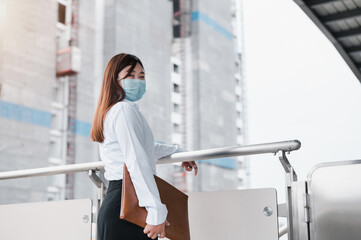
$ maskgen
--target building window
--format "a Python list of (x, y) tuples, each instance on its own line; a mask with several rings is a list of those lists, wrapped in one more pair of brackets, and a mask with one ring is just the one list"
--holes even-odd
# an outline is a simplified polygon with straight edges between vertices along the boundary
[(239, 85), (240, 82), (238, 78), (235, 79), (237, 85)]
[(236, 101), (239, 102), (240, 101), (240, 97), (237, 93), (236, 95)]
[(180, 107), (179, 104), (173, 103), (173, 111), (177, 113), (181, 112), (180, 111)]
[(66, 22), (66, 6), (60, 3), (58, 3), (58, 22), (64, 24), (65, 26)]
[(177, 93), (179, 93), (180, 89), (179, 91), (179, 85), (174, 83), (173, 86), (173, 91)]
[(173, 131), (175, 132), (179, 132), (180, 131), (180, 127), (179, 124), (175, 123), (173, 123)]
[(180, 0), (173, 0), (173, 13), (176, 13), (180, 11)]
[(179, 25), (174, 25), (173, 28), (173, 37), (176, 38), (180, 38), (181, 36), (181, 26)]
[(180, 6), (180, 0), (173, 0), (173, 22), (172, 20), (173, 26), (173, 37), (176, 38), (180, 38), (181, 36), (181, 18), (182, 16)]
[(240, 111), (235, 112), (237, 113), (237, 118), (241, 118), (241, 114)]
[(237, 127), (237, 134), (240, 135), (241, 135), (241, 128)]
[(173, 72), (178, 73), (179, 73), (179, 66), (177, 64), (173, 64)]

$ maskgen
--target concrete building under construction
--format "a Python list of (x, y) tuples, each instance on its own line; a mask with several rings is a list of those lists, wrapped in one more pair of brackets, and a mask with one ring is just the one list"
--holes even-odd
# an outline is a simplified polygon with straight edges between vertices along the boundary
[[(87, 162), (99, 161), (98, 146), (89, 139), (90, 128), (106, 63), (114, 55), (121, 52), (131, 53), (139, 57), (144, 64), (148, 83), (146, 96), (138, 103), (152, 130), (157, 141), (179, 145), (188, 150), (193, 150), (240, 145), (246, 144), (246, 111), (242, 72), (241, 15), (239, 0), (216, 1), (196, 0), (115, 1), (111, 0), (98, 1), (68, 0), (27, 2), (18, 3), (10, 0), (0, 2), (0, 160), (0, 171), (13, 170)], [(6, 203), (66, 199), (93, 196), (96, 192), (86, 173), (73, 175), (45, 177), (31, 179), (0, 181), (0, 203)], [(158, 174), (185, 191), (203, 191), (241, 188), (247, 185), (248, 168), (246, 158), (199, 161), (200, 172), (197, 177), (184, 173), (179, 164), (158, 166)]]

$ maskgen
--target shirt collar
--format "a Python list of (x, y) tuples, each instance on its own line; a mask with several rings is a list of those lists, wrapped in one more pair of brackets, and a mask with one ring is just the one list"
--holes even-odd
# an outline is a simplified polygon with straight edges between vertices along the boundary
[(138, 103), (137, 105), (136, 103), (131, 101), (124, 98), (122, 101), (126, 102), (135, 107), (138, 109), (139, 109)]

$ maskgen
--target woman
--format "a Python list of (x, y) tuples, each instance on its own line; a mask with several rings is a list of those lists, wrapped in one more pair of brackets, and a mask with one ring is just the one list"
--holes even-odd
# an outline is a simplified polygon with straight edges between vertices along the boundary
[[(145, 92), (146, 85), (144, 68), (142, 62), (133, 55), (121, 53), (111, 58), (105, 70), (100, 95), (91, 130), (91, 139), (99, 143), (100, 156), (105, 166), (105, 177), (109, 182), (108, 191), (99, 211), (97, 224), (98, 240), (133, 240), (154, 239), (158, 237), (165, 237), (165, 226), (170, 224), (166, 221), (167, 207), (161, 203), (158, 190), (153, 176), (156, 172), (155, 160), (183, 150), (175, 146), (155, 143), (152, 132), (143, 116), (139, 110), (138, 105), (134, 102), (140, 100)], [(120, 219), (121, 190), (122, 184), (123, 164), (127, 165), (139, 202), (139, 207), (145, 207), (148, 213), (146, 220), (147, 225), (144, 229), (134, 224)], [(197, 175), (197, 166), (194, 161), (182, 163), (182, 167), (189, 171), (195, 170)]]

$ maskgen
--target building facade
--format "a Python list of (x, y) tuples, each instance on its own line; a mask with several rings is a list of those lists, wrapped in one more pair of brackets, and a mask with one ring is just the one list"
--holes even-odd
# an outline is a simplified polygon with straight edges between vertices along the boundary
[[(173, 1), (174, 16), (173, 67), (173, 79), (182, 79), (174, 82), (173, 93), (180, 89), (181, 109), (181, 116), (173, 119), (173, 135), (177, 139), (182, 138), (176, 144), (182, 143), (189, 150), (196, 150), (241, 145), (246, 144), (245, 117), (245, 100), (242, 85), (244, 80), (241, 75), (242, 71), (241, 18), (241, 8), (240, 1), (233, 0), (225, 1), (204, 1), (200, 0), (188, 1)], [(192, 191), (204, 191), (243, 188), (248, 170), (245, 158), (227, 158), (201, 161), (199, 163), (201, 170), (196, 178), (189, 176), (191, 182)], [(182, 133), (179, 138), (177, 131)], [(178, 124), (182, 128), (178, 131)], [(181, 125), (177, 123), (180, 118)]]
[[(1, 171), (20, 170), (25, 169), (86, 162), (98, 161), (97, 145), (89, 141), (90, 124), (94, 110), (94, 96), (95, 34), (94, 23), (95, 1), (46, 0), (33, 2), (24, 1), (20, 2), (4, 0), (0, 4), (1, 13), (0, 38), (0, 83), (1, 87), (0, 102), (0, 128), (1, 134), (0, 167)], [(55, 200), (95, 196), (95, 191), (86, 174), (65, 175), (58, 175), (49, 177), (27, 178), (15, 180), (0, 181), (1, 192), (0, 197), (0, 203), (31, 202), (49, 200)]]
[[(241, 49), (238, 42), (239, 14), (237, 8), (238, 0), (216, 1), (194, 0), (190, 1), (176, 0), (135, 1), (117, 0), (90, 1), (80, 0), (59, 0), (16, 3), (9, 0), (4, 0), (0, 4), (0, 73), (0, 171), (13, 170), (87, 162), (99, 161), (98, 146), (89, 139), (91, 124), (105, 67), (111, 56), (122, 52), (131, 53), (139, 57), (144, 64), (147, 82), (147, 92), (139, 104), (140, 109), (150, 125), (157, 141), (179, 145), (188, 150), (195, 150), (240, 145), (245, 144), (245, 117)], [(4, 181), (0, 181), (0, 203), (7, 203), (96, 197), (95, 188), (86, 173)], [(244, 159), (230, 159), (199, 161), (199, 176), (195, 177), (181, 169), (179, 164), (157, 166), (158, 174), (184, 191), (203, 191), (241, 188), (246, 178), (247, 166)]]

